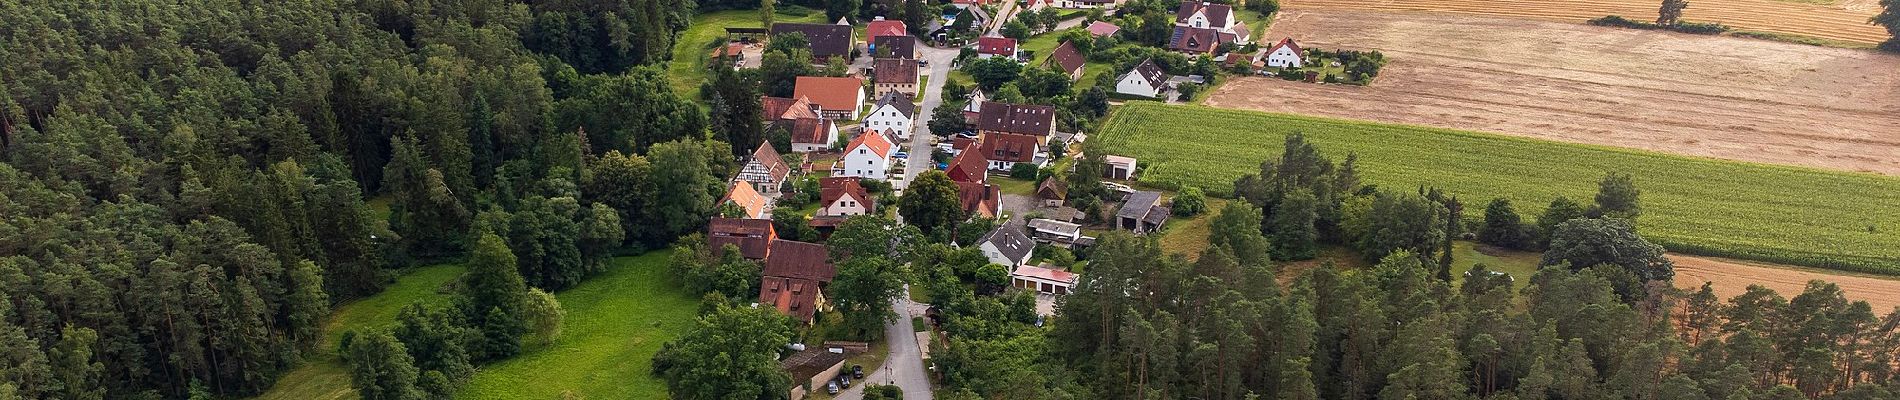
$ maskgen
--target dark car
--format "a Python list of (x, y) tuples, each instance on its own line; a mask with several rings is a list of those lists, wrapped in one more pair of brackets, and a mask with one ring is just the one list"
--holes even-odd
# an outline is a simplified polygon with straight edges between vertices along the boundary
[(863, 371), (862, 365), (855, 365), (851, 367), (852, 377), (858, 379), (862, 379), (865, 375)]

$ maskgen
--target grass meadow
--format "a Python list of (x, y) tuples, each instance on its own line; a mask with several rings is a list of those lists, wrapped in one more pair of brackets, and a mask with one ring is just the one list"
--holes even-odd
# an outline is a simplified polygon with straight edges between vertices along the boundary
[(1393, 190), (1414, 190), (1420, 186), (1435, 186), (1460, 197), (1468, 206), (1467, 218), (1479, 218), (1484, 204), (1496, 196), (1510, 199), (1527, 219), (1540, 213), (1554, 197), (1565, 196), (1586, 204), (1593, 200), (1597, 181), (1610, 172), (1634, 173), (1642, 194), (1643, 213), (1638, 223), (1645, 236), (1673, 251), (1871, 273), (1900, 275), (1900, 178), (1688, 157), (1608, 147), (1562, 143), (1455, 130), (1132, 101), (1116, 110), (1097, 137), (1112, 154), (1138, 157), (1145, 168), (1141, 181), (1162, 186), (1199, 186), (1213, 193), (1229, 193), (1234, 179), (1257, 170), (1257, 163), (1279, 155), (1285, 135), (1300, 131), (1336, 162), (1350, 153), (1358, 154), (1358, 170), (1365, 183)]
[(351, 385), (349, 368), (336, 356), (336, 346), (344, 333), (351, 330), (384, 329), (394, 324), (397, 314), (404, 306), (418, 302), (434, 306), (446, 306), (452, 297), (441, 291), (449, 282), (462, 275), (465, 270), (461, 265), (444, 264), (417, 268), (409, 271), (379, 294), (345, 304), (337, 308), (321, 328), (324, 339), (318, 343), (318, 348), (309, 354), (305, 364), (281, 377), (271, 389), (256, 399), (263, 400), (335, 400), (354, 399), (358, 397)]

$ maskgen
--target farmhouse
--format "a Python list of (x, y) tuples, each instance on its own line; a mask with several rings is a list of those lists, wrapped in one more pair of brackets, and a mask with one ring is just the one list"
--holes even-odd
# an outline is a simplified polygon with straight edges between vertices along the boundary
[(1042, 154), (1042, 149), (1037, 137), (1028, 135), (1004, 133), (988, 133), (982, 136), (980, 151), (988, 161), (989, 169), (1001, 171), (1010, 171), (1018, 164), (1030, 164), (1041, 168), (1047, 161), (1046, 156)]
[(877, 97), (892, 93), (901, 93), (915, 98), (918, 94), (920, 77), (919, 68), (919, 63), (916, 59), (893, 58), (880, 58), (873, 61), (872, 74), (874, 85), (873, 95)]
[(728, 194), (718, 202), (722, 207), (730, 205), (741, 211), (743, 218), (758, 219), (770, 219), (766, 212), (769, 200), (753, 189), (753, 185), (747, 182), (735, 181), (729, 185)]
[(1114, 24), (1103, 21), (1096, 21), (1087, 26), (1086, 29), (1092, 36), (1100, 38), (1103, 37), (1111, 37), (1120, 31), (1120, 27)]
[(879, 58), (898, 58), (915, 59), (919, 58), (916, 39), (910, 36), (880, 36), (872, 39), (873, 56)]
[(1139, 64), (1121, 77), (1118, 81), (1115, 89), (1115, 93), (1155, 98), (1159, 98), (1166, 90), (1169, 77), (1151, 58)]
[(773, 242), (778, 240), (771, 220), (761, 219), (742, 219), (715, 217), (710, 220), (708, 225), (707, 244), (716, 254), (723, 251), (724, 246), (728, 244), (737, 246), (742, 257), (751, 260), (765, 260), (770, 256)]
[[(1231, 42), (1244, 45), (1250, 38), (1250, 31), (1238, 18), (1231, 5), (1204, 2), (1197, 3), (1191, 1), (1184, 1), (1177, 11), (1176, 27), (1180, 27), (1200, 29), (1211, 29), (1226, 36), (1221, 37), (1223, 42)], [(1176, 32), (1177, 36), (1181, 31), (1177, 28)]]
[(846, 24), (775, 23), (769, 30), (770, 34), (774, 36), (794, 32), (803, 33), (810, 45), (814, 63), (828, 63), (832, 57), (850, 58), (854, 47), (855, 39), (853, 26)]
[(1039, 293), (1058, 295), (1067, 295), (1078, 282), (1079, 275), (1071, 272), (1049, 268), (1042, 266), (1022, 266), (1017, 268), (1011, 273), (1012, 287), (1033, 290)]
[(826, 308), (821, 289), (835, 277), (835, 267), (828, 262), (829, 252), (825, 245), (784, 240), (773, 240), (771, 256), (764, 261), (759, 298), (760, 304), (771, 307), (801, 322), (809, 324), (818, 310)]
[(1287, 68), (1302, 68), (1305, 64), (1305, 59), (1303, 51), (1293, 39), (1289, 37), (1282, 40), (1263, 53), (1265, 65), (1270, 67)]
[(987, 183), (987, 177), (988, 163), (982, 151), (962, 151), (951, 161), (945, 172), (952, 181), (963, 183), (972, 183), (983, 184)]
[(1066, 199), (1068, 189), (1065, 181), (1061, 179), (1044, 179), (1042, 183), (1038, 185), (1036, 196), (1044, 207), (1061, 207)]
[(979, 248), (991, 263), (1006, 266), (1013, 270), (1018, 267), (1026, 265), (1032, 254), (1036, 243), (1019, 228), (1007, 224), (1003, 224), (979, 240)]
[(873, 130), (866, 130), (845, 146), (843, 158), (833, 170), (834, 176), (848, 176), (879, 180), (883, 180), (887, 177), (891, 159), (896, 150), (896, 146), (886, 138), (884, 133)]
[(1104, 158), (1109, 167), (1104, 170), (1104, 178), (1119, 180), (1129, 180), (1134, 178), (1137, 166), (1137, 159), (1130, 157), (1111, 155), (1104, 156)]
[(892, 133), (901, 140), (907, 140), (910, 136), (917, 106), (911, 101), (911, 97), (905, 94), (892, 92), (880, 96), (871, 111), (865, 118), (862, 124), (862, 128), (879, 130)]
[(1053, 51), (1043, 64), (1044, 67), (1051, 67), (1069, 74), (1071, 80), (1079, 80), (1083, 74), (1086, 59), (1071, 41), (1064, 41)]
[(1150, 191), (1137, 191), (1129, 196), (1117, 213), (1115, 228), (1139, 234), (1154, 232), (1163, 226), (1171, 213), (1171, 208), (1160, 205), (1161, 193)]
[(898, 20), (887, 20), (882, 17), (876, 17), (874, 20), (867, 23), (867, 35), (875, 41), (875, 38), (895, 36), (909, 36), (908, 29), (904, 21)]
[(992, 184), (972, 182), (956, 182), (959, 188), (960, 203), (964, 213), (972, 218), (998, 218), (1001, 214), (1001, 207), (1000, 188)]
[(767, 197), (775, 197), (779, 195), (784, 182), (789, 176), (790, 168), (784, 161), (782, 156), (772, 146), (770, 142), (763, 142), (751, 155), (734, 180), (748, 182), (754, 186), (754, 190)]
[(866, 215), (875, 211), (875, 200), (860, 183), (860, 178), (854, 177), (828, 177), (820, 180), (820, 206), (817, 212), (817, 216), (828, 217), (844, 217), (860, 215)]
[(819, 106), (806, 97), (801, 96), (794, 98), (762, 97), (761, 102), (768, 129), (784, 129), (790, 134), (792, 141), (792, 151), (800, 153), (828, 150), (835, 144), (839, 131), (834, 121), (823, 114)]
[(1018, 44), (1016, 40), (1012, 38), (987, 36), (978, 38), (977, 43), (977, 52), (979, 58), (1004, 57), (1014, 58), (1018, 57)]
[(834, 120), (856, 120), (860, 118), (860, 110), (866, 98), (863, 89), (863, 79), (855, 77), (832, 77), (800, 76), (795, 79), (794, 97), (809, 98), (812, 103), (818, 106), (823, 115)]
[(1027, 135), (1036, 136), (1039, 145), (1046, 145), (1049, 136), (1053, 135), (1055, 128), (1055, 110), (1053, 106), (1002, 103), (998, 102), (984, 102), (980, 111), (977, 127), (980, 136), (998, 133)]

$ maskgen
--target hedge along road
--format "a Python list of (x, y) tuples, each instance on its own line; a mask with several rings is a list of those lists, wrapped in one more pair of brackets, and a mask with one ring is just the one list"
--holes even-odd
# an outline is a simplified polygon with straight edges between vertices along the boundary
[(1563, 143), (1454, 130), (1132, 101), (1115, 111), (1096, 138), (1113, 154), (1137, 157), (1146, 168), (1141, 180), (1166, 186), (1195, 185), (1217, 193), (1230, 193), (1234, 178), (1257, 171), (1257, 163), (1279, 155), (1285, 135), (1300, 131), (1336, 162), (1352, 152), (1359, 156), (1358, 171), (1366, 183), (1404, 192), (1426, 185), (1441, 188), (1471, 204), (1482, 204), (1495, 196), (1510, 199), (1522, 215), (1537, 215), (1557, 195), (1589, 204), (1601, 177), (1612, 171), (1633, 173), (1642, 192), (1643, 213), (1638, 223), (1643, 235), (1673, 251), (1860, 272), (1900, 275), (1900, 197), (1900, 178), (1679, 156), (1599, 146)]

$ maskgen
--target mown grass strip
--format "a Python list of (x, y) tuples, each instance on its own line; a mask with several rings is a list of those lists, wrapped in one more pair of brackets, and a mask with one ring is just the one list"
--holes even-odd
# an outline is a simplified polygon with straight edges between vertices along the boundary
[(1151, 102), (1131, 102), (1115, 111), (1097, 138), (1114, 154), (1137, 157), (1146, 168), (1142, 181), (1167, 186), (1196, 185), (1215, 193), (1230, 193), (1233, 179), (1256, 170), (1259, 162), (1278, 155), (1285, 135), (1301, 131), (1336, 161), (1357, 152), (1363, 180), (1390, 190), (1413, 190), (1419, 186), (1436, 186), (1464, 199), (1467, 205), (1480, 205), (1494, 197), (1510, 198), (1524, 215), (1535, 215), (1557, 195), (1588, 203), (1595, 192), (1595, 182), (1610, 171), (1634, 173), (1643, 192), (1644, 213), (1638, 225), (1646, 236), (1674, 251), (1879, 274), (1900, 274), (1900, 187), (1900, 178), (1689, 157), (1609, 147), (1553, 142), (1466, 131), (1188, 106), (1169, 106)]

